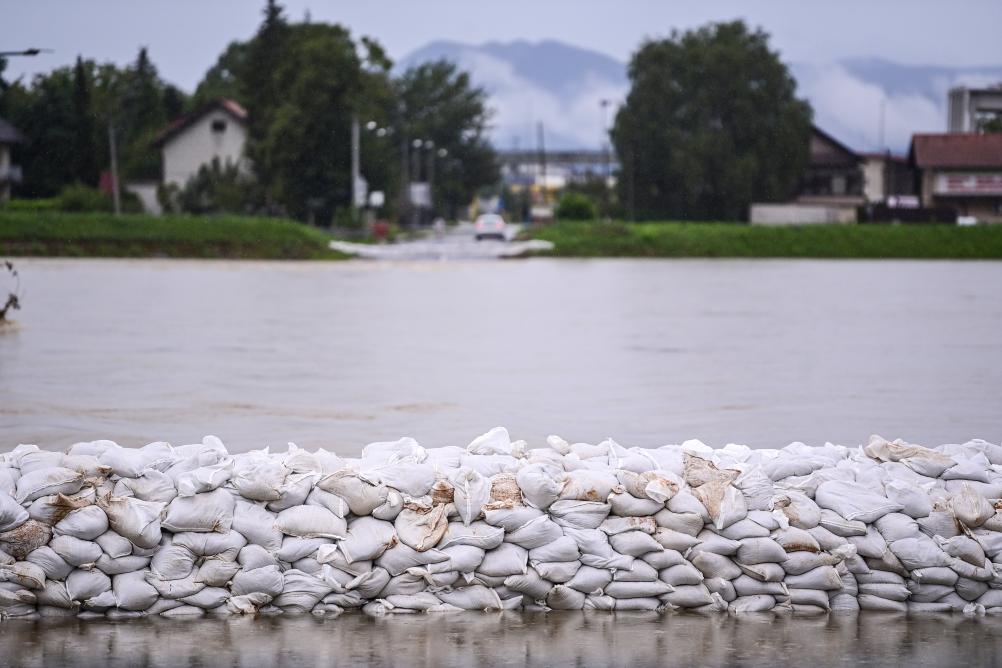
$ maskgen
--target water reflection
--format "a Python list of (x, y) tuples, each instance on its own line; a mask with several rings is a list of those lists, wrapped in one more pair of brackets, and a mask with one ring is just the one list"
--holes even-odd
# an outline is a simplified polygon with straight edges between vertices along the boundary
[(0, 625), (0, 666), (232, 666), (236, 667), (349, 665), (392, 666), (542, 665), (549, 666), (721, 666), (802, 667), (876, 665), (935, 666), (957, 665), (982, 666), (1002, 664), (1002, 619), (953, 616), (908, 617), (870, 613), (856, 616), (783, 617), (770, 614), (735, 617), (622, 613), (403, 614), (379, 619), (351, 613), (334, 619), (306, 616), (261, 618), (149, 619), (124, 621), (10, 620)]

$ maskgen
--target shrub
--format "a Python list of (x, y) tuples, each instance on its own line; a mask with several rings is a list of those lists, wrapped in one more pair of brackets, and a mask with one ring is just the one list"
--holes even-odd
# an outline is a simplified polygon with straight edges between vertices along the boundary
[(56, 208), (61, 211), (68, 212), (109, 212), (113, 210), (113, 203), (110, 197), (96, 189), (78, 183), (65, 186), (56, 198)]
[(564, 194), (561, 198), (557, 206), (555, 213), (558, 220), (595, 220), (597, 217), (597, 210), (593, 201), (585, 194), (569, 192)]

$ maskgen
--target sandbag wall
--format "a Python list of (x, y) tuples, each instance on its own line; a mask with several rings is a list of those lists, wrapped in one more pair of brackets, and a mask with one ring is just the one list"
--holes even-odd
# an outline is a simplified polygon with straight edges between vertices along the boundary
[(516, 609), (823, 613), (833, 611), (1002, 613), (1002, 447), (981, 441), (930, 448), (873, 437), (865, 447), (791, 445), (777, 451), (732, 445), (714, 450), (697, 441), (653, 449), (626, 448), (610, 440), (594, 445), (549, 438), (546, 447), (531, 449), (498, 427), (463, 447), (422, 448), (412, 439), (367, 445), (358, 459), (295, 448), (230, 455), (217, 437), (177, 448), (163, 442), (127, 449), (107, 440), (75, 444), (60, 454), (24, 444), (0, 456), (0, 616), (67, 615), (123, 617), (298, 612), (333, 614), (358, 607), (369, 614)]

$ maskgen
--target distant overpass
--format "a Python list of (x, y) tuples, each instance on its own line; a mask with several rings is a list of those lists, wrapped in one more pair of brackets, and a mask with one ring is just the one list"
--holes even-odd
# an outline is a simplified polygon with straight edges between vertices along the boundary
[(506, 183), (518, 183), (527, 184), (540, 183), (544, 178), (551, 187), (561, 187), (561, 184), (571, 181), (579, 181), (591, 178), (613, 177), (619, 169), (619, 163), (614, 151), (607, 151), (592, 149), (577, 149), (573, 150), (556, 150), (543, 152), (536, 150), (502, 150), (497, 153), (503, 177)]

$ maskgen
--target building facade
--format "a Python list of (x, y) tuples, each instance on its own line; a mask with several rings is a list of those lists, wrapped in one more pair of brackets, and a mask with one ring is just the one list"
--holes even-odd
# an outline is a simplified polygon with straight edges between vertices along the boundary
[(247, 112), (235, 101), (221, 98), (174, 122), (164, 130), (155, 143), (162, 150), (163, 184), (184, 187), (187, 182), (198, 173), (199, 168), (216, 160), (222, 165), (235, 165), (244, 170), (249, 170), (250, 166), (245, 154), (247, 135)]
[(980, 132), (983, 121), (1002, 113), (1002, 84), (993, 88), (984, 88), (976, 89), (961, 87), (950, 89), (948, 96), (948, 131), (952, 133), (965, 133)]
[(908, 160), (915, 170), (922, 207), (951, 207), (961, 216), (971, 216), (983, 222), (1002, 222), (1002, 134), (944, 133), (942, 134), (914, 134)]

